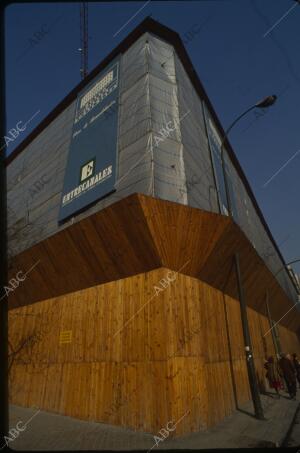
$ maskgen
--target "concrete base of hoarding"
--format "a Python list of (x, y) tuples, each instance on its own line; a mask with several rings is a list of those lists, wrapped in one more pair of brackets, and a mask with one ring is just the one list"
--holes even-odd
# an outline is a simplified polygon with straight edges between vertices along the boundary
[[(262, 400), (267, 420), (263, 421), (255, 419), (253, 415), (253, 408), (250, 402), (245, 404), (240, 411), (236, 411), (213, 428), (174, 439), (166, 439), (156, 445), (153, 434), (143, 433), (106, 424), (81, 421), (69, 417), (57, 415), (42, 411), (35, 416), (37, 409), (27, 409), (16, 406), (11, 406), (10, 413), (10, 428), (14, 428), (20, 420), (25, 422), (34, 416), (27, 426), (26, 430), (14, 441), (10, 443), (10, 448), (18, 450), (83, 450), (142, 450), (146, 451), (158, 449), (170, 450), (185, 449), (197, 450), (201, 449), (250, 448), (281, 447), (293, 423), (296, 412), (299, 405), (300, 397), (295, 401), (288, 399), (286, 392), (284, 397), (278, 400), (270, 396), (263, 395)], [(289, 446), (297, 446), (291, 439)]]

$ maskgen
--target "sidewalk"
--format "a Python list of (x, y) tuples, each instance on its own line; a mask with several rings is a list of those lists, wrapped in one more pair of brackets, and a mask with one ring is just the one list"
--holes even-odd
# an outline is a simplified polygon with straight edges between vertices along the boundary
[[(253, 417), (253, 408), (250, 402), (243, 406), (242, 411), (237, 411), (213, 428), (206, 431), (164, 441), (156, 448), (153, 434), (136, 432), (101, 423), (87, 422), (42, 411), (37, 413), (37, 409), (27, 409), (16, 406), (10, 406), (10, 427), (14, 429), (19, 421), (25, 423), (34, 416), (27, 426), (26, 430), (20, 433), (19, 437), (10, 443), (10, 448), (18, 450), (79, 450), (83, 449), (96, 450), (148, 450), (152, 448), (151, 452), (160, 449), (199, 449), (251, 447), (272, 447), (281, 446), (292, 424), (300, 399), (300, 394), (295, 402), (283, 396), (280, 400), (267, 396), (262, 396), (262, 401), (267, 421), (259, 421)], [(296, 425), (295, 429), (300, 430), (300, 425)]]

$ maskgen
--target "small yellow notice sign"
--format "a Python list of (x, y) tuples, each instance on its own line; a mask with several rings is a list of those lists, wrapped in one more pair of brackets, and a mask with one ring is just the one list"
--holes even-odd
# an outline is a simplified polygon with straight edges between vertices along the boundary
[(59, 343), (62, 344), (71, 343), (72, 341), (72, 331), (62, 331), (60, 332), (60, 336)]

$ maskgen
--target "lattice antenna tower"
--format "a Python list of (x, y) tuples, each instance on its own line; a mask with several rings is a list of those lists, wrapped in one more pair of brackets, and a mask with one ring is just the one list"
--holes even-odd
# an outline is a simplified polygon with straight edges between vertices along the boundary
[(84, 79), (88, 73), (88, 2), (81, 2), (80, 5), (80, 46), (79, 50), (81, 54), (81, 63), (80, 70), (81, 78)]

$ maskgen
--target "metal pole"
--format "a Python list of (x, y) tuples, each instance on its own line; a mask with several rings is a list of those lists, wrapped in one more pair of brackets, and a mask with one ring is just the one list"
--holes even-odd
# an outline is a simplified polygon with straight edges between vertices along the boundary
[[(0, 151), (0, 294), (2, 295), (4, 288), (7, 284), (7, 240), (6, 235), (7, 231), (6, 224), (6, 177), (5, 154), (5, 148), (3, 145), (5, 133), (5, 95), (4, 72), (4, 66), (5, 56), (4, 51), (5, 47), (4, 36), (4, 4), (0, 8), (0, 91), (0, 97), (1, 101), (0, 112), (0, 141), (2, 149)], [(4, 438), (8, 433), (8, 344), (8, 329), (7, 298), (5, 297), (0, 302), (0, 383), (0, 449), (5, 443)]]
[(247, 308), (245, 300), (244, 295), (241, 277), (240, 267), (240, 263), (239, 254), (235, 252), (234, 256), (234, 260), (235, 264), (240, 304), (242, 325), (244, 340), (245, 347), (247, 368), (249, 381), (253, 404), (254, 405), (255, 417), (261, 420), (265, 419), (261, 402), (259, 390), (257, 382), (252, 351), (252, 348), (247, 315)]
[(274, 338), (277, 346), (278, 354), (281, 354), (282, 352), (281, 344), (280, 340), (280, 336), (279, 336), (276, 324), (274, 324), (274, 321), (272, 321), (273, 325), (273, 329), (271, 330), (274, 330)]

